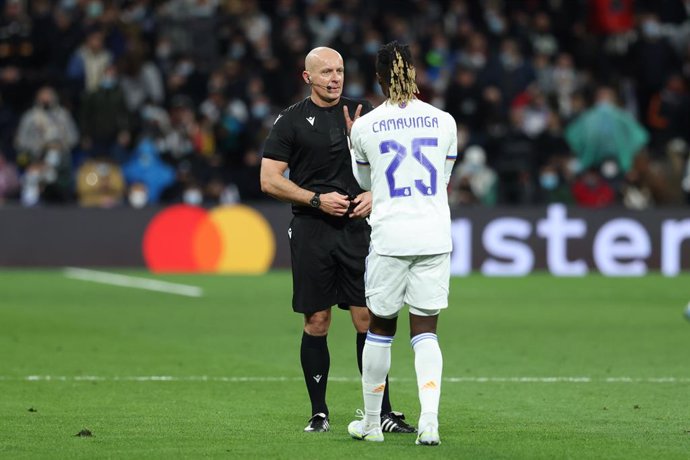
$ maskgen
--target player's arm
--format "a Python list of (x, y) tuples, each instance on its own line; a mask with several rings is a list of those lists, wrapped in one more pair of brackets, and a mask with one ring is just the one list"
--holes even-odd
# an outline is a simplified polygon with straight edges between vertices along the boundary
[(353, 167), (353, 173), (359, 185), (363, 190), (370, 191), (371, 189), (371, 171), (369, 163), (360, 163), (355, 160)]
[(448, 151), (447, 150), (445, 163), (444, 174), (445, 181), (446, 187), (449, 183), (454, 164), (457, 158), (458, 153), (457, 150), (457, 126), (455, 121), (452, 116), (448, 115), (449, 120), (450, 118), (449, 135), (451, 140)]
[(360, 187), (364, 190), (371, 191), (371, 169), (366, 155), (361, 146), (359, 130), (357, 128), (358, 124), (353, 124), (351, 135), (351, 159), (353, 174)]
[(357, 155), (355, 152), (355, 148), (351, 152), (353, 174), (360, 187), (364, 190), (371, 191), (371, 171), (370, 164), (366, 161), (357, 159)]
[[(300, 187), (284, 176), (288, 167), (288, 163), (263, 157), (261, 165), (260, 176), (261, 188), (263, 192), (279, 200), (284, 201), (303, 206), (311, 206), (310, 202), (315, 192)], [(348, 210), (350, 203), (346, 195), (342, 195), (336, 192), (330, 192), (320, 196), (320, 204), (319, 209), (325, 213), (336, 216), (343, 216)]]

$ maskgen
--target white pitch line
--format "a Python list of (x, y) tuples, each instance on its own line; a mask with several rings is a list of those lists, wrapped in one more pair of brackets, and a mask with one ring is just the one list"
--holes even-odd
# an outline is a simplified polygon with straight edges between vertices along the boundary
[[(0, 381), (13, 381), (46, 382), (54, 381), (65, 382), (123, 382), (214, 382), (237, 383), (288, 382), (294, 382), (303, 381), (303, 377), (255, 376), (168, 376), (164, 375), (142, 376), (95, 376), (91, 375), (75, 376), (29, 375), (27, 376), (0, 376)], [(690, 377), (655, 377), (643, 378), (621, 377), (596, 378), (590, 377), (524, 377), (446, 377), (442, 380), (446, 383), (583, 383), (650, 383), (659, 384), (690, 383)], [(345, 377), (329, 376), (329, 382), (361, 382), (360, 377)], [(390, 381), (401, 382), (416, 382), (413, 378), (394, 378)]]
[(200, 297), (204, 294), (202, 288), (194, 286), (136, 277), (73, 267), (66, 267), (63, 271), (64, 275), (68, 278), (124, 287), (141, 289), (180, 295), (191, 297)]

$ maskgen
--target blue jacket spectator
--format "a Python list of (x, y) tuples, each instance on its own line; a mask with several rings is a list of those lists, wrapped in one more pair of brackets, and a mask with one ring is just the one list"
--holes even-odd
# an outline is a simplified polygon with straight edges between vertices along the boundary
[(175, 179), (175, 171), (171, 166), (163, 162), (159, 157), (159, 153), (157, 147), (151, 139), (147, 137), (141, 140), (135, 149), (132, 157), (123, 167), (123, 171), (128, 184), (138, 183), (142, 183), (146, 185), (148, 194), (148, 203), (153, 204), (158, 203), (162, 192), (168, 187), (172, 185)]

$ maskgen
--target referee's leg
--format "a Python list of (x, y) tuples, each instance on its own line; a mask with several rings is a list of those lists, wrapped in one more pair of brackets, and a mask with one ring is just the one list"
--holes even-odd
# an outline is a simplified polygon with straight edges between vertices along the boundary
[(321, 220), (306, 216), (295, 216), (291, 222), (290, 233), (290, 241), (293, 281), (293, 310), (304, 315), (304, 325), (300, 350), (300, 359), (306, 385), (311, 404), (312, 416), (304, 431), (309, 432), (320, 432), (329, 431), (328, 408), (326, 401), (326, 393), (330, 363), (330, 357), (327, 342), (327, 336), (331, 320), (331, 312), (330, 305), (334, 304), (336, 294), (332, 279), (335, 275), (335, 268), (330, 253), (331, 238), (329, 238), (329, 228)]
[(312, 408), (312, 419), (304, 431), (328, 431), (328, 425), (316, 427), (314, 422), (323, 425), (323, 420), (313, 420), (317, 414), (323, 414), (327, 422), (329, 413), (326, 401), (326, 393), (330, 361), (330, 357), (327, 342), (327, 335), (331, 320), (331, 308), (325, 310), (304, 314), (304, 327), (301, 345), (300, 356), (301, 364)]

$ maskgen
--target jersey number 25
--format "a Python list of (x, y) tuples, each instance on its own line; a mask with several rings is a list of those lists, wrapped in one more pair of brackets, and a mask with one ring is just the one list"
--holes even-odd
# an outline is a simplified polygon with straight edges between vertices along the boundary
[[(427, 185), (422, 178), (414, 180), (414, 186), (420, 193), (426, 196), (434, 196), (437, 192), (437, 170), (421, 150), (423, 146), (436, 147), (438, 144), (438, 138), (414, 138), (412, 141), (412, 158), (424, 167), (429, 172), (429, 184)], [(386, 170), (386, 176), (391, 198), (411, 196), (411, 186), (396, 187), (395, 172), (407, 156), (407, 148), (394, 140), (387, 140), (380, 143), (380, 154), (386, 154), (392, 151), (396, 154)]]

